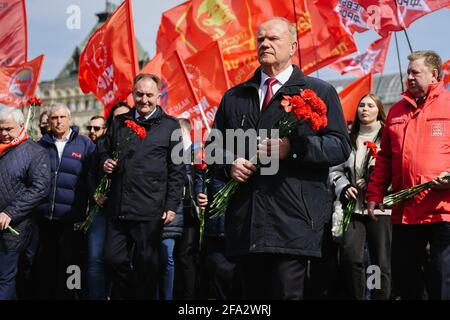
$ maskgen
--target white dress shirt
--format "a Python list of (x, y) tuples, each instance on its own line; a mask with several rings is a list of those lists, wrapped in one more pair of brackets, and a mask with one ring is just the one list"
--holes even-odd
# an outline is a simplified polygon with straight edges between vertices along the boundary
[(55, 143), (58, 153), (59, 162), (61, 161), (63, 152), (66, 144), (68, 142), (72, 132), (72, 130), (70, 127), (67, 135), (61, 139), (57, 139), (55, 136)]
[[(280, 73), (275, 77), (278, 80), (272, 86), (272, 90), (274, 95), (289, 79), (291, 77), (293, 70), (293, 66), (289, 65), (285, 70)], [(268, 75), (261, 71), (261, 80), (259, 88), (260, 106), (260, 110), (261, 110), (265, 95), (266, 95), (267, 90), (267, 86), (265, 83), (266, 79), (270, 78)]]
[[(157, 109), (155, 106), (155, 109), (149, 114), (143, 117), (145, 117), (145, 120), (147, 120), (154, 114)], [(135, 118), (137, 121), (140, 116), (141, 118), (141, 116), (136, 109), (135, 114)]]

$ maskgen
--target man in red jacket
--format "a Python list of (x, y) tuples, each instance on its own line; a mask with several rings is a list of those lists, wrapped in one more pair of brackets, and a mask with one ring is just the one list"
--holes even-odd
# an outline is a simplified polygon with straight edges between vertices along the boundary
[(445, 90), (442, 80), (441, 58), (434, 51), (417, 51), (408, 56), (409, 61), (407, 83), (407, 91), (402, 94), (403, 99), (394, 105), (389, 112), (375, 168), (366, 195), (369, 213), (374, 220), (374, 209), (378, 204), (383, 211), (383, 198), (390, 183), (395, 192), (432, 180), (434, 184), (431, 190), (426, 191), (412, 199), (404, 201), (393, 208), (391, 219), (393, 224), (392, 261), (394, 292), (403, 299), (422, 299), (425, 286), (423, 267), (426, 256), (426, 248), (429, 242), (431, 258), (426, 274), (427, 290), (430, 299), (450, 299), (450, 181), (441, 178), (450, 171), (450, 92)]

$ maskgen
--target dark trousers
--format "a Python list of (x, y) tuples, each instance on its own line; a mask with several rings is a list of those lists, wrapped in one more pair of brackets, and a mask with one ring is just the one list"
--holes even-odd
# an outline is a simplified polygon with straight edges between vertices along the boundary
[(242, 299), (242, 281), (239, 269), (235, 262), (229, 260), (225, 254), (225, 238), (221, 237), (211, 237), (207, 236), (205, 239), (205, 263), (209, 281), (212, 285), (215, 297), (215, 299), (222, 300), (231, 300)]
[(162, 226), (162, 219), (147, 221), (134, 221), (112, 220), (108, 221), (105, 245), (105, 260), (111, 271), (112, 288), (111, 299), (136, 299), (145, 300), (156, 299), (157, 288), (159, 272), (159, 258), (161, 242)]
[(26, 242), (25, 250), (20, 253), (19, 260), (17, 278), (17, 295), (19, 300), (30, 300), (35, 298), (36, 279), (34, 271), (35, 261), (38, 249), (39, 241), (39, 228), (37, 222), (32, 225), (29, 241)]
[(390, 299), (391, 293), (391, 252), (392, 230), (390, 222), (390, 216), (377, 216), (378, 220), (374, 221), (368, 216), (364, 216), (355, 214), (351, 221), (347, 230), (344, 234), (342, 249), (342, 256), (343, 268), (345, 279), (346, 296), (351, 299), (364, 300), (367, 287), (367, 279), (364, 249), (367, 241), (371, 265), (379, 267), (381, 277), (380, 282), (380, 288), (374, 288), (372, 292), (371, 299), (376, 300), (383, 300)]
[(16, 300), (16, 278), (18, 262), (19, 257), (19, 253), (14, 251), (0, 251), (0, 300)]
[(176, 299), (191, 300), (196, 298), (197, 261), (198, 257), (198, 234), (196, 225), (184, 227), (182, 237), (177, 240), (175, 257), (176, 261), (175, 280), (174, 294)]
[(244, 299), (256, 300), (254, 299), (263, 300), (271, 299), (278, 300), (302, 300), (304, 295), (304, 284), (307, 262), (307, 258), (302, 256), (298, 256), (278, 254), (250, 254), (239, 259), (239, 264), (242, 274)]
[(340, 275), (339, 254), (339, 245), (333, 241), (331, 231), (331, 224), (325, 224), (321, 250), (322, 256), (320, 257), (310, 257), (309, 262), (307, 276), (305, 282), (305, 300), (319, 300), (342, 299), (342, 289), (343, 281)]
[(39, 222), (39, 243), (37, 256), (35, 261), (37, 290), (36, 295), (36, 299), (46, 299), (71, 300), (80, 299), (81, 295), (81, 290), (68, 288), (67, 281), (72, 274), (68, 268), (70, 266), (76, 266), (82, 271), (84, 241), (84, 237), (81, 231), (74, 231), (74, 224), (70, 222), (42, 219)]
[[(392, 255), (393, 277), (395, 293), (405, 300), (418, 300), (423, 299), (425, 287), (427, 288), (428, 298), (435, 299), (450, 300), (450, 222), (441, 222), (436, 223), (419, 225), (394, 225), (393, 230)], [(429, 257), (426, 250), (428, 243), (430, 247)]]

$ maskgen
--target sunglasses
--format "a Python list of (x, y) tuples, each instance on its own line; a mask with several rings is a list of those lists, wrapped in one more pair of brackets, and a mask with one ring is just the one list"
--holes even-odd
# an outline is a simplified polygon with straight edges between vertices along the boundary
[(92, 130), (90, 129), (94, 129), (95, 132), (96, 130), (96, 132), (104, 128), (100, 126), (89, 126), (91, 125), (87, 126), (87, 130), (90, 131)]

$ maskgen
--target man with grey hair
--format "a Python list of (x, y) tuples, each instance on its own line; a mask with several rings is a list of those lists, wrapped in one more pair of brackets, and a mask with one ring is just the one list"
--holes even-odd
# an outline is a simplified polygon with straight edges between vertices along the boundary
[[(104, 208), (108, 218), (105, 246), (105, 260), (110, 267), (113, 286), (111, 297), (115, 299), (156, 299), (157, 283), (160, 270), (159, 258), (161, 243), (162, 224), (168, 224), (173, 221), (181, 200), (185, 178), (185, 165), (175, 163), (171, 157), (172, 151), (182, 140), (172, 141), (172, 133), (181, 127), (176, 119), (166, 114), (159, 104), (161, 95), (161, 81), (156, 75), (143, 73), (136, 76), (134, 80), (133, 93), (135, 108), (115, 118), (105, 137), (105, 143), (99, 146), (100, 162), (105, 173), (112, 175), (111, 192)], [(114, 160), (112, 155), (117, 145), (127, 136), (130, 129), (125, 125), (126, 121), (135, 121), (146, 130), (146, 136), (142, 139), (134, 138), (121, 150), (120, 160)]]
[[(327, 180), (329, 167), (342, 163), (348, 158), (351, 148), (338, 95), (332, 85), (318, 79), (304, 75), (298, 67), (291, 63), (298, 46), (295, 28), (284, 18), (274, 17), (260, 25), (257, 32), (257, 50), (260, 67), (251, 79), (230, 89), (225, 93), (215, 117), (214, 128), (220, 130), (225, 138), (219, 149), (225, 149), (230, 144), (225, 133), (227, 129), (256, 130), (260, 136), (274, 127), (286, 113), (280, 105), (285, 96), (300, 98), (301, 90), (310, 89), (327, 105), (327, 127), (316, 131), (305, 121), (288, 137), (263, 139), (258, 146), (259, 155), (263, 157), (271, 156), (279, 159), (279, 170), (273, 175), (263, 175), (249, 159), (249, 151), (245, 158), (237, 156), (237, 149), (227, 151), (235, 155), (233, 164), (210, 166), (215, 178), (222, 181), (233, 179), (240, 182), (238, 189), (231, 198), (225, 214), (225, 233), (227, 254), (236, 258), (243, 275), (244, 299), (302, 299), (306, 267), (308, 257), (320, 257), (324, 224), (331, 216), (331, 196), (327, 190)], [(257, 139), (249, 144), (258, 145)]]
[(29, 139), (24, 127), (24, 118), (22, 112), (17, 108), (2, 107), (0, 111), (0, 300), (16, 298), (15, 281), (19, 256), (26, 246), (34, 223), (31, 212), (48, 194), (50, 185), (50, 164), (48, 154), (41, 146)]
[(50, 131), (43, 136), (39, 142), (47, 151), (50, 157), (52, 178), (51, 185), (51, 191), (46, 201), (37, 208), (39, 219), (39, 230), (40, 238), (36, 264), (38, 287), (38, 299), (73, 299), (75, 290), (69, 290), (66, 285), (68, 265), (81, 265), (82, 236), (79, 231), (75, 232), (76, 224), (84, 220), (86, 216), (86, 209), (88, 202), (88, 171), (95, 148), (94, 144), (88, 137), (80, 135), (78, 127), (71, 126), (71, 118), (70, 111), (65, 104), (55, 104), (50, 107), (49, 117), (50, 123)]

